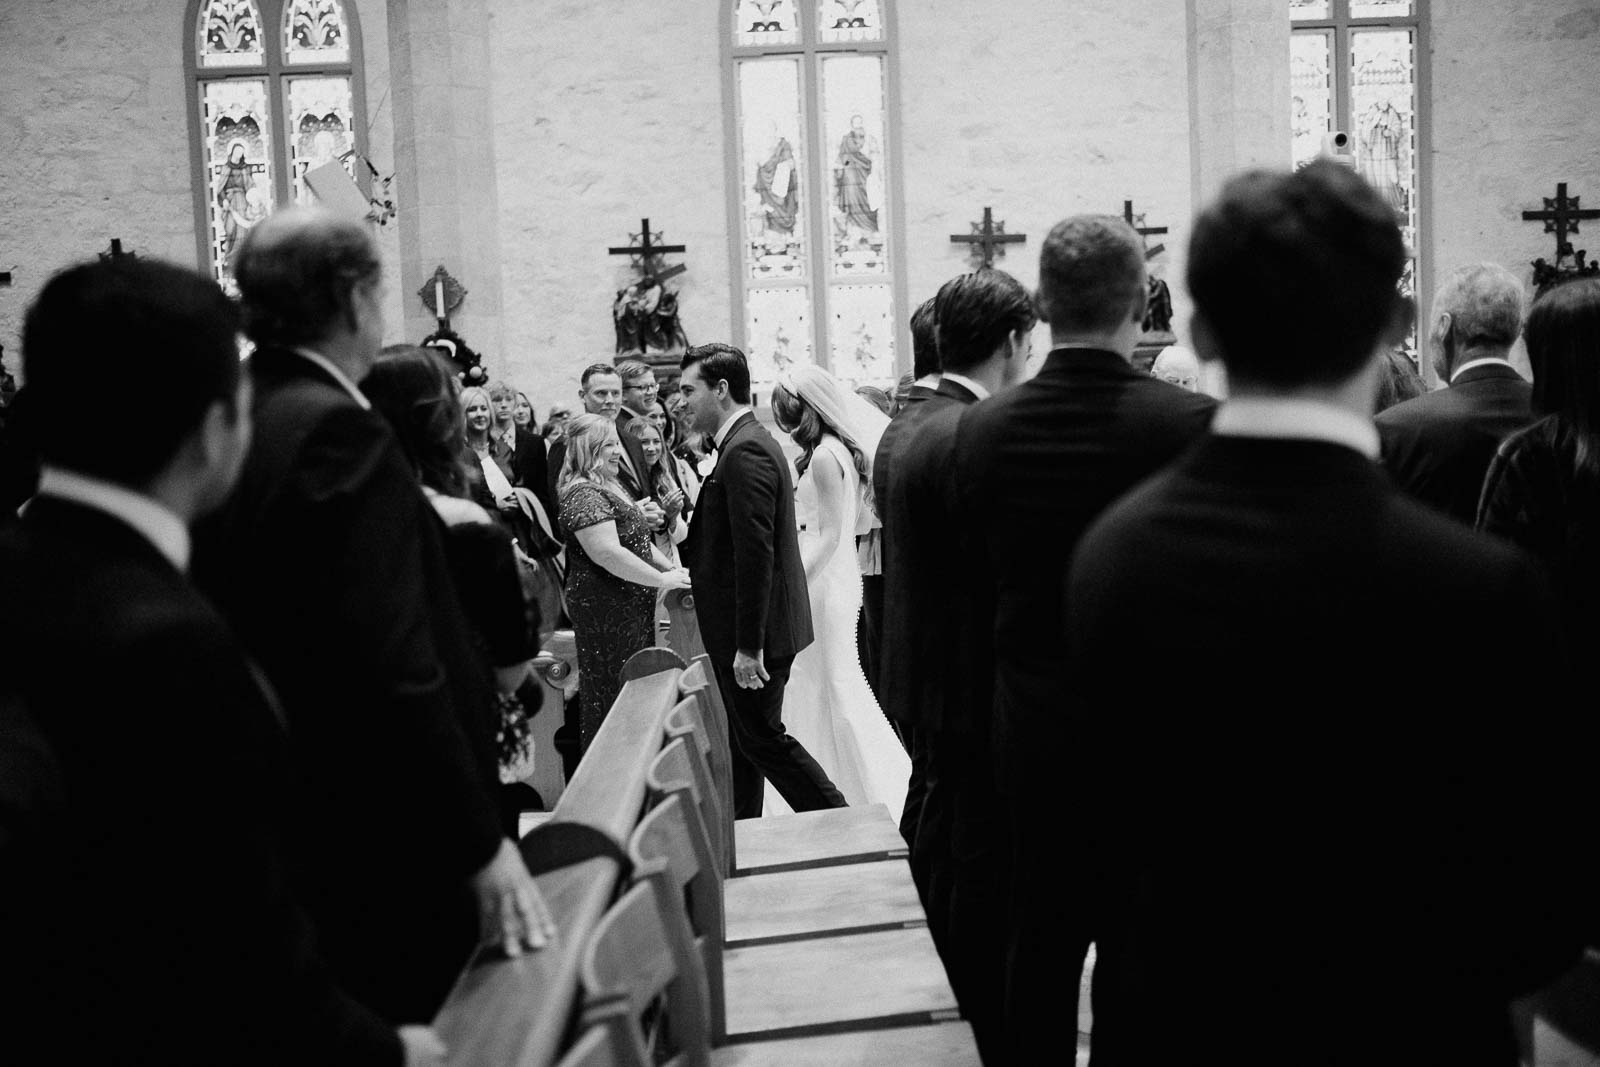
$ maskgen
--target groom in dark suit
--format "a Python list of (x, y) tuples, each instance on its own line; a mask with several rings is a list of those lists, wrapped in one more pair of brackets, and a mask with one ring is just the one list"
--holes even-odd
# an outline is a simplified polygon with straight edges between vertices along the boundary
[[(1068, 786), (1074, 852), (1111, 875), (1123, 906), (1117, 974), (1125, 1007), (1115, 1063), (1192, 1063), (1214, 1023), (1248, 1005), (1253, 1050), (1298, 1049), (1294, 1062), (1516, 1065), (1508, 1002), (1575, 962), (1593, 917), (1592, 830), (1578, 830), (1593, 752), (1576, 743), (1553, 605), (1530, 559), (1410, 499), (1382, 474), (1371, 413), (1381, 360), (1407, 329), (1410, 310), (1396, 288), (1408, 254), (1390, 204), (1351, 170), (1323, 160), (1294, 173), (1252, 172), (1233, 179), (1195, 222), (1187, 266), (1196, 350), (1226, 365), (1230, 390), (1209, 434), (1174, 464), (1116, 503), (1082, 538), (1066, 592), (1073, 704), (1058, 701), (1080, 769)], [(1396, 610), (1416, 634), (1459, 636), (1459, 649), (1481, 648), (1486, 664), (1431, 671), (1383, 652), (1384, 626)], [(1151, 638), (1182, 634), (1183, 660), (1153, 661)], [(1560, 868), (1535, 877), (1527, 867), (1532, 856), (1561, 856)], [(1202, 676), (1214, 699), (1196, 699)], [(1094, 1057), (1103, 1054), (1097, 1012)]]
[(792, 483), (782, 451), (751, 410), (749, 367), (742, 351), (722, 343), (691, 347), (682, 359), (680, 389), (695, 429), (717, 441), (717, 465), (703, 484), (682, 554), (692, 576), (701, 633), (728, 707), (732, 745), (735, 817), (761, 816), (765, 777), (797, 812), (845, 806), (844, 798), (807, 750), (785, 730), (782, 720), (783, 693), (795, 656), (814, 639), (805, 574), (799, 553)]

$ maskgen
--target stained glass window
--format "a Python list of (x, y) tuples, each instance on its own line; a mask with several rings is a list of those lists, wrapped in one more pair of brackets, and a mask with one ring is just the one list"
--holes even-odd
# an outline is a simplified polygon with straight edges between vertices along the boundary
[(820, 38), (823, 43), (878, 41), (883, 40), (883, 22), (880, 0), (818, 0), (818, 13)]
[(737, 184), (739, 231), (736, 271), (741, 278), (743, 340), (760, 393), (786, 365), (818, 361), (851, 382), (886, 384), (894, 380), (898, 368), (896, 175), (888, 88), (892, 72), (885, 0), (729, 0), (729, 89), (736, 125), (734, 176)]
[(1325, 135), (1338, 130), (1350, 135), (1349, 152), (1343, 155), (1391, 204), (1412, 254), (1401, 284), (1409, 296), (1427, 295), (1421, 259), (1424, 188), (1421, 174), (1419, 40), (1424, 30), (1415, 0), (1288, 0), (1292, 17), (1297, 21), (1290, 40), (1291, 106), (1294, 163), (1301, 166), (1323, 152)]
[(800, 34), (796, 0), (735, 0), (734, 25), (735, 43), (740, 46), (792, 45), (800, 40)]
[(261, 17), (255, 0), (208, 0), (203, 6), (198, 28), (200, 65), (207, 67), (261, 66), (265, 61), (264, 42)]
[(292, 0), (285, 6), (285, 58), (288, 63), (343, 63), (349, 60), (348, 30), (340, 0)]
[(353, 176), (355, 155), (364, 149), (363, 102), (355, 12), (350, 0), (192, 0), (186, 34), (193, 50), (193, 123), (196, 129), (195, 194), (200, 257), (223, 286), (232, 291), (232, 258), (245, 232), (276, 208), (291, 202), (310, 203), (316, 200), (303, 179), (306, 171), (338, 159)]

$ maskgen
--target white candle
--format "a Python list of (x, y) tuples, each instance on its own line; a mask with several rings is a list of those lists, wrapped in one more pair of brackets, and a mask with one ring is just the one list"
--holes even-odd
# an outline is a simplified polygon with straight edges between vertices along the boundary
[(446, 311), (444, 299), (444, 289), (442, 277), (436, 277), (435, 281), (436, 311), (436, 317), (442, 319), (446, 316)]

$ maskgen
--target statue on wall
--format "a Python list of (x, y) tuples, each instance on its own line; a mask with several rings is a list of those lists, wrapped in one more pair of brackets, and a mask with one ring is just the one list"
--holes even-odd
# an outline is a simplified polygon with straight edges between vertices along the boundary
[(645, 278), (617, 292), (613, 307), (613, 315), (618, 356), (643, 356), (680, 353), (688, 347), (687, 338), (680, 322), (676, 292), (665, 290), (655, 279)]

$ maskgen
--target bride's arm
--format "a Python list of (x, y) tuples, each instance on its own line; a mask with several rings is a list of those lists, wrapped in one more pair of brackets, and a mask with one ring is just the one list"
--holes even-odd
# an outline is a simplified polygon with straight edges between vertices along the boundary
[(800, 539), (801, 556), (808, 584), (815, 583), (838, 543), (845, 512), (844, 504), (845, 480), (837, 459), (828, 449), (819, 448), (813, 454), (809, 469), (816, 495), (816, 528), (813, 535)]

